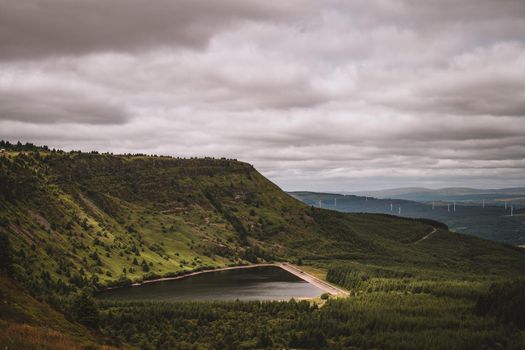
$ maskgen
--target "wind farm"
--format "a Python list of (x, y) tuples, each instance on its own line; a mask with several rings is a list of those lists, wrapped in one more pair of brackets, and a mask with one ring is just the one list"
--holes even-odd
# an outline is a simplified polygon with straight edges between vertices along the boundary
[(325, 208), (344, 212), (359, 213), (378, 213), (395, 215), (414, 218), (425, 218), (444, 222), (453, 231), (515, 245), (525, 244), (525, 227), (523, 223), (525, 218), (525, 203), (520, 193), (520, 188), (514, 196), (504, 193), (506, 200), (499, 198), (494, 198), (494, 194), (489, 196), (490, 200), (485, 200), (477, 195), (476, 199), (470, 198), (461, 200), (456, 197), (448, 198), (439, 197), (434, 199), (426, 197), (429, 201), (419, 201), (391, 198), (375, 198), (366, 196), (346, 195), (327, 193), (305, 192), (290, 192), (291, 195), (308, 204), (314, 201), (333, 202), (337, 198), (338, 207), (325, 205)]

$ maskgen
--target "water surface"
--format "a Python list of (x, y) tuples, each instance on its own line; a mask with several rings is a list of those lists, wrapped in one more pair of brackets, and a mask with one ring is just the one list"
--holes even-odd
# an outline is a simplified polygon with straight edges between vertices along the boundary
[(315, 286), (278, 267), (269, 266), (237, 269), (206, 273), (182, 279), (145, 284), (140, 286), (115, 289), (101, 293), (97, 298), (111, 300), (173, 301), (185, 301), (194, 300), (198, 301), (211, 300), (286, 300), (293, 298), (309, 298), (319, 296), (323, 291)]

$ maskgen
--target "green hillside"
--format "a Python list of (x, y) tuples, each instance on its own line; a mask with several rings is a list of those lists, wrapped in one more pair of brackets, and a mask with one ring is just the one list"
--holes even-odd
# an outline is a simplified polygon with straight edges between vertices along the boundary
[[(9, 257), (10, 273), (26, 290), (67, 314), (71, 298), (85, 288), (100, 289), (117, 284), (127, 284), (147, 278), (180, 274), (195, 270), (221, 266), (283, 260), (315, 267), (326, 273), (329, 280), (349, 288), (354, 293), (424, 293), (438, 297), (465, 297), (464, 289), (469, 301), (461, 307), (469, 309), (477, 294), (485, 291), (490, 282), (524, 277), (525, 255), (521, 249), (450, 232), (438, 222), (374, 214), (349, 214), (310, 207), (289, 196), (246, 163), (227, 159), (181, 159), (161, 156), (125, 155), (54, 151), (29, 145), (7, 146), (7, 151), (0, 156), (0, 235), (4, 236), (2, 250)], [(111, 313), (104, 313), (104, 332), (114, 337), (119, 320), (118, 307), (110, 306)], [(119, 337), (134, 344), (138, 337)], [(150, 338), (140, 337), (147, 345)]]
[[(373, 261), (393, 265), (406, 262), (427, 262), (434, 257), (425, 250), (426, 245), (410, 245), (432, 230), (432, 223), (379, 215), (347, 215), (325, 210), (313, 209), (290, 197), (256, 171), (251, 165), (233, 160), (197, 159), (56, 152), (10, 152), (1, 158), (0, 182), (2, 190), (0, 200), (2, 232), (8, 235), (19, 259), (16, 274), (25, 281), (39, 283), (44, 279), (51, 285), (60, 284), (62, 288), (81, 283), (108, 284), (125, 277), (134, 280), (201, 268), (279, 259), (298, 259), (320, 262), (326, 260), (349, 259), (366, 262)], [(517, 259), (516, 272), (525, 266), (519, 253), (506, 247), (442, 231), (429, 243), (450, 245), (444, 253), (456, 257), (481, 249), (489, 249), (498, 261)], [(514, 266), (505, 263), (505, 270), (512, 271)], [(458, 251), (459, 247), (471, 245), (466, 251)], [(476, 265), (486, 263), (481, 259)]]
[(109, 345), (101, 345), (109, 340), (79, 324), (67, 319), (64, 315), (42, 302), (29, 295), (16, 281), (0, 273), (0, 348), (5, 349), (61, 349), (66, 350), (91, 348), (92, 349), (117, 349)]

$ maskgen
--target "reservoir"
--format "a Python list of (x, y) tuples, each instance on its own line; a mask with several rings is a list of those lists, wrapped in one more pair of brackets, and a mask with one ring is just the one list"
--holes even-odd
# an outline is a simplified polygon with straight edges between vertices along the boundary
[(274, 266), (260, 266), (262, 267), (245, 268), (205, 273), (181, 279), (144, 284), (139, 286), (120, 288), (106, 291), (99, 294), (98, 298), (105, 300), (134, 301), (165, 301), (169, 302), (182, 301), (236, 300), (288, 300), (292, 298), (309, 298), (316, 297), (322, 294), (322, 290), (281, 268)]

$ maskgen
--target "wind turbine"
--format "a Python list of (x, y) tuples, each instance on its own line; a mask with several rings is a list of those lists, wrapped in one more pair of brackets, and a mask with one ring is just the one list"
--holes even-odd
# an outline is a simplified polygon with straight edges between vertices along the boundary
[(513, 217), (513, 205), (511, 205), (511, 212), (510, 216)]
[(398, 209), (398, 213), (400, 216), (401, 212), (401, 205)]
[(485, 200), (483, 199), (482, 203), (482, 207), (485, 208)]
[(454, 200), (453, 207), (453, 211), (456, 212), (456, 203)]
[(390, 210), (392, 213), (393, 209), (393, 205), (394, 204), (390, 203)]
[(450, 203), (447, 203), (447, 211), (450, 212)]

